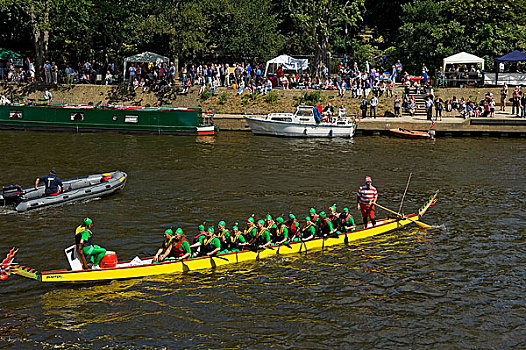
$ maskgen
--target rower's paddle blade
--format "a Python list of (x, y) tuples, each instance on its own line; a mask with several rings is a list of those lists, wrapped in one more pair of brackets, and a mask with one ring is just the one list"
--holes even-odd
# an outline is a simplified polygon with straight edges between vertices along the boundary
[(430, 229), (435, 228), (435, 226), (429, 225), (420, 221), (414, 220), (413, 222), (419, 226), (420, 227), (424, 229)]

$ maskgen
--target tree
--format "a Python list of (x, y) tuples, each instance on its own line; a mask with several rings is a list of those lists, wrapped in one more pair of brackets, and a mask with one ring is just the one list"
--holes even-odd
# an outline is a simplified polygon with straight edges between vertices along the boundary
[(334, 36), (333, 30), (336, 26), (345, 27), (354, 27), (358, 21), (362, 19), (360, 10), (363, 5), (364, 0), (289, 0), (289, 7), (291, 15), (298, 25), (303, 31), (304, 37), (314, 54), (314, 70), (316, 74), (321, 68), (330, 50), (331, 40)]
[(526, 45), (526, 2), (509, 0), (490, 0), (481, 2), (476, 0), (416, 0), (402, 6), (403, 10), (402, 25), (400, 29), (400, 35), (397, 47), (400, 57), (405, 57), (405, 67), (414, 70), (423, 63), (434, 69), (440, 67), (443, 58), (460, 51), (467, 51), (485, 57), (490, 64), (494, 57), (505, 53), (514, 48), (523, 49)]

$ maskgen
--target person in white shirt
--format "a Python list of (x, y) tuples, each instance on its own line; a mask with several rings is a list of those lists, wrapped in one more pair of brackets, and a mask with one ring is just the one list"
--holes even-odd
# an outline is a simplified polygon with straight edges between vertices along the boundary
[(374, 113), (374, 117), (376, 120), (376, 114), (377, 110), (378, 100), (376, 96), (374, 94), (373, 97), (369, 100), (370, 108), (370, 117), (372, 118)]

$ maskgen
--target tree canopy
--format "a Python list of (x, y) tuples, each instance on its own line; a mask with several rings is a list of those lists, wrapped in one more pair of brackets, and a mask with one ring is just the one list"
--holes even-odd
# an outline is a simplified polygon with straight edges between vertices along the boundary
[(424, 63), (432, 68), (438, 68), (444, 57), (460, 51), (467, 51), (485, 58), (490, 64), (494, 57), (515, 49), (526, 50), (526, 1), (502, 0), (399, 0), (387, 1), (365, 0), (147, 0), (138, 2), (130, 0), (0, 0), (0, 39), (4, 46), (26, 54), (39, 65), (46, 59), (66, 63), (95, 59), (101, 62), (114, 62), (122, 57), (144, 51), (152, 51), (186, 63), (262, 61), (282, 53), (309, 56), (317, 69), (332, 57), (345, 57), (345, 63), (369, 61), (387, 67), (399, 58), (413, 72)]

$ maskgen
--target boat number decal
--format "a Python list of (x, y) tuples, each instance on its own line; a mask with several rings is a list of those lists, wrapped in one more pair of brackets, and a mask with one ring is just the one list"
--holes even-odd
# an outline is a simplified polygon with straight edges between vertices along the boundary
[(61, 275), (47, 275), (43, 277), (45, 277), (45, 279), (61, 279), (65, 278)]

